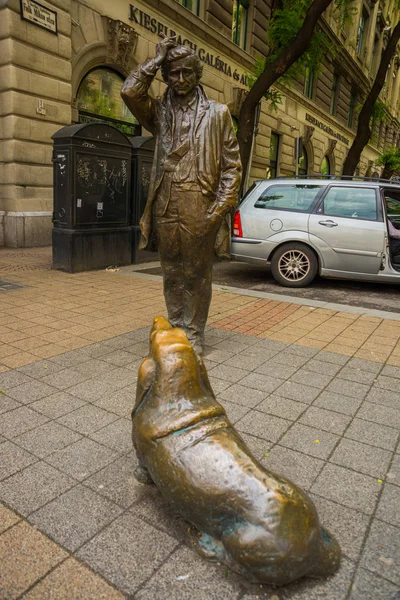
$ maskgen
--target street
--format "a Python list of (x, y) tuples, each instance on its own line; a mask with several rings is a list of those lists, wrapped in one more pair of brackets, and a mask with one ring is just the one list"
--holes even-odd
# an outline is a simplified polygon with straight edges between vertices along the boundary
[[(303, 288), (289, 288), (280, 286), (274, 281), (268, 267), (263, 268), (240, 262), (233, 261), (229, 262), (215, 262), (213, 272), (213, 282), (217, 284), (252, 290), (326, 302), (344, 304), (371, 309), (400, 313), (400, 285), (381, 284), (330, 279), (317, 277), (310, 286)], [(155, 275), (160, 275), (162, 270), (158, 267), (146, 268), (144, 264), (140, 271)]]

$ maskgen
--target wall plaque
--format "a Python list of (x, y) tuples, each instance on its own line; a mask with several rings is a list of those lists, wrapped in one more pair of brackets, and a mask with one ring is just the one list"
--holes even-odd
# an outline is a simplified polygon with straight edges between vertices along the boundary
[(35, 0), (20, 0), (21, 10), (21, 18), (47, 30), (57, 35), (57, 13), (44, 6)]

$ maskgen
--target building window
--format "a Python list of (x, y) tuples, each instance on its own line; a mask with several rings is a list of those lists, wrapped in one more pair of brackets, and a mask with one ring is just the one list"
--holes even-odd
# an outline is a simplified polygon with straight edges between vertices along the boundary
[(357, 37), (357, 52), (360, 57), (362, 57), (364, 46), (365, 38), (367, 31), (367, 24), (369, 15), (363, 7), (362, 12), (360, 19), (358, 32)]
[(112, 70), (107, 68), (96, 68), (87, 74), (80, 84), (77, 96), (77, 106), (79, 113), (79, 123), (104, 122), (113, 125), (125, 133), (129, 136), (140, 135), (141, 129), (139, 123), (130, 112), (122, 100), (120, 93), (124, 80), (119, 74)]
[(352, 93), (351, 95), (349, 108), (348, 119), (348, 127), (353, 127), (354, 115), (356, 103), (356, 98), (357, 98), (355, 93)]
[(249, 0), (234, 0), (233, 10), (232, 27), (232, 41), (243, 49), (246, 49), (247, 26), (248, 22), (248, 16)]
[(334, 74), (332, 86), (332, 91), (330, 103), (330, 109), (329, 111), (331, 115), (335, 114), (338, 96), (339, 88), (339, 80), (340, 78), (338, 74)]
[(177, 0), (179, 4), (180, 4), (192, 12), (197, 15), (199, 15), (199, 10), (200, 0)]
[(300, 153), (298, 161), (298, 174), (299, 176), (303, 175), (307, 175), (308, 171), (308, 156), (303, 144), (301, 146)]
[(330, 162), (328, 156), (324, 156), (324, 157), (321, 163), (321, 175), (326, 175), (324, 176), (330, 175)]
[(267, 178), (275, 178), (277, 175), (278, 159), (279, 149), (279, 145), (280, 137), (278, 133), (272, 132), (270, 140), (269, 161), (269, 167), (267, 170)]
[(308, 98), (312, 99), (313, 95), (314, 83), (314, 71), (308, 67), (307, 67), (305, 72), (304, 89), (304, 93)]

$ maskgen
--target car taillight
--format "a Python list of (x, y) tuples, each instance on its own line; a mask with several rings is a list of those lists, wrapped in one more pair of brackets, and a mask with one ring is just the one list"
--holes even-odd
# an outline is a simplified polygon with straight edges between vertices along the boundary
[(242, 224), (241, 225), (240, 209), (235, 212), (233, 223), (233, 236), (238, 237), (242, 238), (243, 237)]

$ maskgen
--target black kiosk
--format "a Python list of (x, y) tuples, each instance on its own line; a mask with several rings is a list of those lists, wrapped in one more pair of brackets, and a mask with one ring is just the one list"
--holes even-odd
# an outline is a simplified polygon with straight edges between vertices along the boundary
[(52, 137), (54, 141), (53, 159), (54, 165), (54, 204), (52, 237), (53, 249), (53, 268), (64, 270), (71, 273), (103, 268), (112, 265), (126, 265), (131, 263), (134, 244), (131, 222), (131, 167), (132, 145), (129, 139), (117, 129), (107, 124), (94, 123), (67, 126), (56, 132)]

